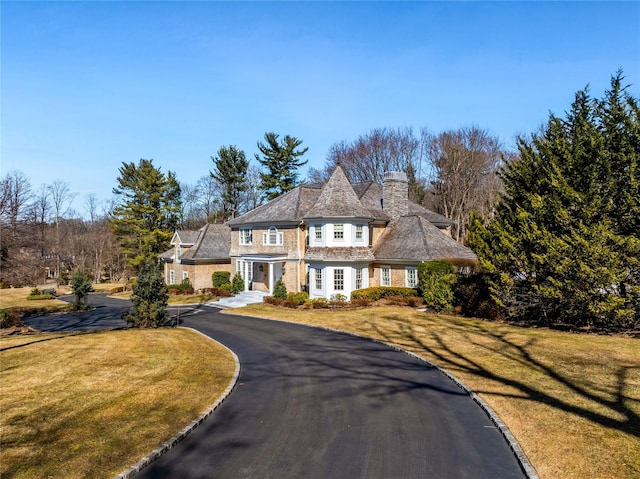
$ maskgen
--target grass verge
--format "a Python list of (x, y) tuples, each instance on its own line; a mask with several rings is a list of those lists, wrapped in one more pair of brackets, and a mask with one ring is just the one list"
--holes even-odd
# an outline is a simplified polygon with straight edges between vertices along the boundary
[(286, 320), (334, 328), (382, 340), (413, 352), (447, 370), (463, 381), (490, 405), (507, 425), (542, 478), (592, 478), (640, 478), (640, 340), (630, 338), (566, 333), (544, 329), (526, 329), (503, 324), (421, 312), (408, 308), (383, 306), (356, 310), (301, 310), (281, 309), (264, 304), (224, 311), (228, 313)]
[(0, 462), (0, 476), (17, 479), (51, 477), (80, 478), (109, 478), (120, 472), (182, 429), (214, 403), (228, 386), (235, 369), (233, 356), (221, 346), (190, 330), (180, 329), (128, 330), (86, 334), (64, 335), (40, 334), (0, 338), (0, 409), (2, 416), (0, 431), (2, 458)]

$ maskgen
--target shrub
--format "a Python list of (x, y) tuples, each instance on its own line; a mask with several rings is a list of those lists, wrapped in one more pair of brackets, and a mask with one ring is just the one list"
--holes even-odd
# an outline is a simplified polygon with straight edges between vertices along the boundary
[(452, 310), (453, 306), (454, 295), (453, 288), (457, 280), (455, 272), (455, 266), (449, 262), (441, 261), (421, 262), (418, 267), (418, 276), (421, 293), (426, 305), (438, 311)]
[(22, 325), (20, 318), (19, 313), (15, 311), (11, 311), (2, 309), (0, 312), (0, 328), (5, 329), (3, 328), (21, 327)]
[(273, 290), (273, 296), (281, 299), (286, 300), (288, 295), (287, 294), (286, 286), (285, 286), (283, 281), (281, 277), (275, 284)]
[(1, 280), (0, 283), (0, 289), (7, 289), (11, 287), (11, 283), (9, 281), (5, 280)]
[(296, 305), (301, 305), (305, 303), (309, 300), (307, 292), (300, 292), (296, 293), (290, 293), (286, 296), (288, 301), (292, 301), (296, 303)]
[(329, 306), (328, 302), (326, 298), (320, 297), (322, 298), (315, 298), (311, 299), (310, 303), (313, 309), (317, 309), (328, 308)]
[(365, 308), (371, 306), (372, 302), (371, 300), (364, 298), (358, 298), (354, 299), (352, 298), (350, 302), (350, 306), (354, 308)]
[(284, 300), (282, 304), (284, 307), (292, 309), (296, 309), (299, 305), (297, 302), (293, 300), (287, 299), (288, 300)]
[(220, 287), (220, 288), (215, 287), (211, 288), (204, 288), (198, 291), (200, 294), (221, 297), (229, 297), (232, 295), (230, 291), (231, 286), (232, 285), (228, 284), (228, 288), (224, 288)]
[(214, 288), (220, 288), (224, 285), (229, 285), (229, 290), (231, 289), (231, 285), (230, 272), (226, 271), (217, 271), (212, 274), (212, 284)]
[(244, 279), (242, 277), (239, 271), (234, 275), (233, 280), (231, 286), (231, 292), (234, 294), (238, 294), (243, 291), (244, 291), (245, 287)]
[(375, 301), (392, 296), (414, 297), (418, 296), (418, 292), (415, 288), (397, 287), (371, 287), (353, 291), (351, 294), (351, 299), (367, 299), (371, 301)]
[(460, 313), (466, 316), (497, 320), (502, 319), (502, 311), (500, 307), (494, 300), (490, 292), (488, 281), (486, 276), (482, 274), (476, 274), (466, 277), (460, 277), (454, 287), (454, 292), (455, 304), (460, 307)]
[(176, 285), (171, 285), (167, 287), (168, 293), (172, 295), (180, 295), (193, 294), (194, 290), (192, 285), (188, 277), (183, 279), (181, 283)]
[(392, 305), (413, 307), (416, 308), (423, 305), (423, 299), (417, 296), (406, 296), (392, 295), (394, 296), (389, 296), (385, 298), (388, 303)]
[(26, 299), (29, 300), (43, 300), (56, 299), (55, 290), (49, 290), (51, 289), (44, 290), (40, 290), (37, 288), (33, 288), (30, 292)]
[(262, 300), (266, 303), (271, 304), (277, 306), (282, 306), (285, 302), (285, 300), (283, 299), (272, 296), (267, 296)]
[(43, 294), (33, 295), (31, 294), (25, 299), (30, 300), (41, 300), (56, 299), (56, 295), (47, 294)]

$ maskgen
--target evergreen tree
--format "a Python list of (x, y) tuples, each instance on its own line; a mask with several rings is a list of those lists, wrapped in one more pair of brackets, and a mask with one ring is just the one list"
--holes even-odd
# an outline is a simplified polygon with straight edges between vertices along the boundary
[(222, 187), (223, 212), (225, 221), (232, 219), (240, 214), (240, 208), (243, 197), (242, 193), (247, 189), (245, 179), (248, 171), (249, 163), (245, 157), (245, 153), (234, 146), (223, 147), (220, 148), (216, 157), (212, 157), (215, 167), (214, 171), (210, 171), (211, 177), (218, 181)]
[(123, 163), (118, 180), (119, 186), (113, 189), (118, 202), (112, 213), (110, 220), (111, 230), (119, 240), (122, 251), (127, 255), (129, 266), (137, 270), (145, 258), (154, 257), (168, 248), (170, 240), (177, 226), (181, 209), (180, 187), (174, 173), (170, 172), (166, 175), (153, 165), (153, 160), (141, 159), (138, 165), (131, 163)]
[(245, 290), (245, 283), (240, 272), (237, 272), (234, 276), (232, 280), (231, 288), (231, 292), (234, 294), (238, 294)]
[(493, 221), (486, 227), (477, 216), (472, 219), (470, 245), (479, 256), (485, 269), (492, 274), (490, 287), (494, 298), (511, 316), (548, 323), (569, 323), (576, 326), (627, 327), (640, 320), (640, 236), (638, 203), (639, 197), (640, 118), (637, 101), (621, 88), (622, 74), (618, 73), (612, 80), (612, 87), (601, 101), (592, 99), (587, 89), (578, 93), (565, 120), (552, 115), (543, 131), (529, 139), (519, 138), (520, 158), (506, 166), (502, 174), (505, 191)]
[(288, 296), (287, 290), (283, 280), (281, 276), (278, 280), (274, 285), (273, 290), (273, 297), (281, 299), (286, 300)]
[(264, 134), (266, 143), (258, 141), (257, 146), (263, 156), (262, 159), (257, 153), (255, 156), (258, 162), (266, 168), (266, 172), (261, 174), (261, 183), (260, 188), (263, 192), (267, 200), (274, 199), (282, 194), (295, 188), (298, 184), (297, 177), (298, 179), (297, 169), (308, 162), (297, 159), (307, 152), (308, 148), (298, 149), (303, 141), (288, 135), (284, 136), (281, 142), (278, 141), (279, 135), (272, 132), (268, 132)]
[(141, 265), (139, 274), (136, 282), (133, 286), (133, 293), (131, 299), (133, 306), (131, 312), (124, 316), (125, 320), (135, 326), (141, 328), (169, 326), (172, 322), (167, 311), (168, 297), (167, 288), (163, 279), (160, 267), (156, 259), (149, 258), (144, 260)]
[(77, 269), (72, 274), (70, 280), (70, 285), (75, 297), (72, 306), (74, 310), (85, 310), (89, 308), (88, 299), (88, 294), (92, 289), (92, 283), (90, 278), (84, 271)]

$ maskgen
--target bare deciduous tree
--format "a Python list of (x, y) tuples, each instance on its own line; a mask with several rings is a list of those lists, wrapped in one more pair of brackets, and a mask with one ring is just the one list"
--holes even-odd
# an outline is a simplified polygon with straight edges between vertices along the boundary
[(310, 177), (313, 181), (327, 178), (334, 169), (336, 164), (340, 163), (351, 182), (383, 181), (384, 173), (388, 171), (401, 171), (405, 172), (409, 170), (418, 171), (420, 167), (420, 143), (414, 136), (411, 128), (377, 128), (361, 136), (351, 143), (341, 141), (331, 146), (328, 153), (324, 170), (312, 170)]
[(431, 182), (432, 188), (430, 201), (426, 206), (456, 222), (452, 235), (458, 241), (464, 241), (466, 223), (473, 209), (485, 217), (491, 214), (500, 190), (500, 182), (497, 172), (502, 162), (503, 154), (499, 140), (487, 131), (472, 125), (472, 127), (446, 131), (431, 137), (428, 141), (427, 153), (432, 174)]
[(22, 215), (26, 213), (26, 208), (31, 197), (31, 186), (29, 181), (22, 172), (17, 170), (7, 173), (0, 182), (0, 218), (3, 223), (8, 224), (14, 228)]

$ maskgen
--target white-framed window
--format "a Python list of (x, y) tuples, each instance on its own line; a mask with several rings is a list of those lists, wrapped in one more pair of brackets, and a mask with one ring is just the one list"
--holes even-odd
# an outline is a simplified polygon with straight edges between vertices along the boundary
[(314, 232), (315, 236), (314, 237), (316, 242), (322, 241), (323, 237), (322, 236), (322, 225), (318, 224), (317, 224), (315, 225), (314, 226)]
[(339, 291), (345, 290), (344, 289), (344, 269), (340, 268), (336, 269), (334, 269), (334, 290)]
[(182, 275), (182, 279), (184, 280), (188, 278), (188, 273), (187, 271), (183, 271)]
[(182, 249), (180, 245), (176, 245), (175, 249), (176, 257), (176, 261), (179, 261), (181, 257), (181, 255)]
[(252, 243), (252, 228), (240, 228), (239, 233), (239, 244), (242, 245), (251, 245)]
[(268, 232), (263, 233), (263, 245), (277, 246), (281, 246), (283, 243), (283, 233), (277, 231), (277, 228), (273, 226), (269, 228)]
[(333, 225), (334, 239), (337, 240), (343, 240), (344, 238), (344, 224), (335, 224)]
[(169, 273), (169, 284), (171, 285), (175, 284), (175, 272), (174, 270), (170, 270)]
[(407, 267), (405, 271), (406, 271), (406, 286), (410, 288), (416, 288), (418, 283), (417, 278), (417, 268), (415, 267)]
[(356, 225), (355, 228), (355, 238), (356, 242), (362, 242), (364, 239), (364, 235), (363, 231), (364, 231), (363, 225)]
[(381, 269), (381, 286), (391, 286), (391, 270), (390, 266), (382, 266)]
[(323, 286), (322, 275), (322, 269), (320, 268), (315, 268), (315, 289), (318, 290), (322, 290)]
[(253, 281), (253, 262), (243, 261), (245, 260), (236, 260), (236, 272), (239, 272), (244, 280)]
[(362, 289), (363, 285), (363, 268), (355, 268), (355, 279), (354, 284), (355, 288), (353, 289)]

